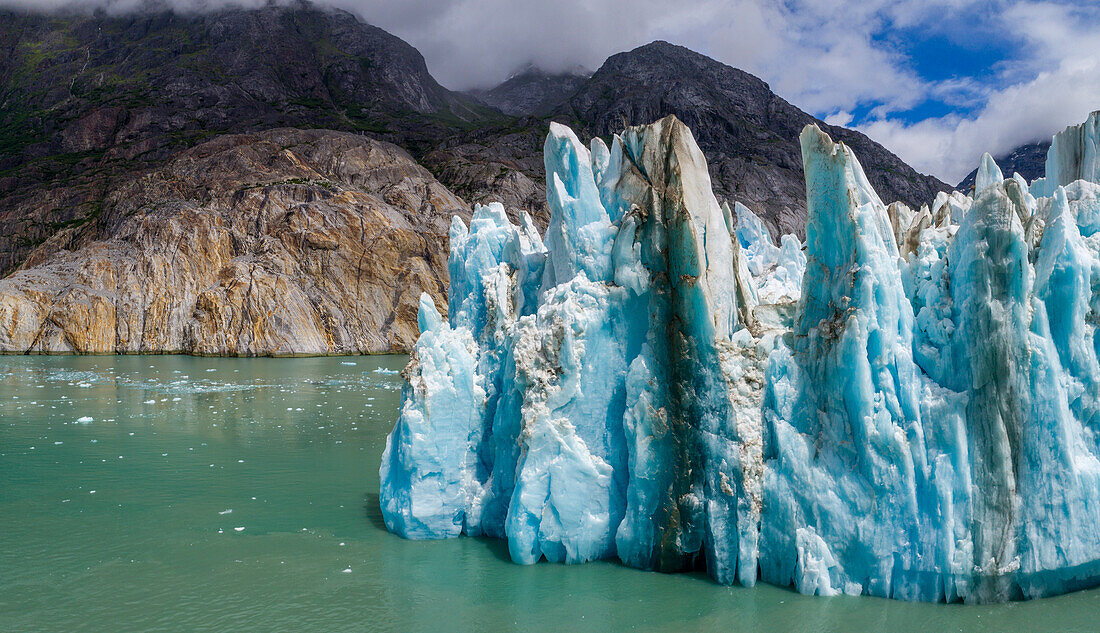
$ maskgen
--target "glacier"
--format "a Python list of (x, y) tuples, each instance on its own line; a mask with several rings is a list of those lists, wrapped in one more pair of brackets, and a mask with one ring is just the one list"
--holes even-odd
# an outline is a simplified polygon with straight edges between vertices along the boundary
[(945, 192), (919, 210), (880, 200), (851, 149), (811, 125), (800, 136), (808, 199), (805, 245), (791, 234), (774, 243), (763, 222), (741, 203), (718, 203), (702, 153), (685, 124), (671, 117), (584, 145), (568, 127), (552, 123), (544, 148), (550, 223), (543, 236), (527, 215), (515, 226), (499, 203), (476, 207), (468, 227), (456, 217), (450, 230), (450, 299), (445, 320), (426, 294), (419, 305), (420, 336), (406, 369), (402, 406), (382, 457), (380, 503), (388, 529), (412, 540), (479, 534), (506, 539), (513, 561), (574, 563), (611, 558), (635, 568), (670, 572), (703, 569), (719, 583), (751, 586), (759, 580), (817, 595), (860, 594), (909, 600), (984, 602), (1037, 598), (1100, 583), (1100, 186), (1098, 114), (1054, 137), (1044, 178), (1031, 183), (1004, 175), (989, 154), (982, 157), (973, 193)]

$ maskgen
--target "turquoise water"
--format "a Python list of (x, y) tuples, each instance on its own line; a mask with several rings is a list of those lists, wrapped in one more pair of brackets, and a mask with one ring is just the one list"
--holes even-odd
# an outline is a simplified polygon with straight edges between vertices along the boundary
[(0, 357), (0, 631), (681, 631), (1100, 631), (1100, 589), (1026, 603), (980, 606), (912, 604), (869, 598), (812, 598), (774, 587), (721, 587), (702, 575), (665, 575), (636, 571), (612, 564), (518, 566), (508, 562), (506, 547), (498, 541), (466, 538), (440, 542), (408, 542), (386, 533), (377, 506), (379, 459), (399, 401), (403, 356), (293, 359), (215, 359), (172, 356), (16, 357)]

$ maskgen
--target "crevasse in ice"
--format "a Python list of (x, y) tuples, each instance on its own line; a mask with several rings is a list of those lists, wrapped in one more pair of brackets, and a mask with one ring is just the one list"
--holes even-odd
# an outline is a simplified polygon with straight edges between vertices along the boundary
[(742, 204), (718, 204), (703, 156), (687, 128), (673, 116), (584, 146), (566, 126), (552, 125), (544, 150), (551, 221), (543, 238), (528, 217), (515, 227), (498, 204), (476, 208), (468, 228), (457, 218), (451, 232), (451, 300), (446, 321), (426, 296), (420, 303), (420, 336), (408, 367), (402, 408), (383, 455), (381, 505), (388, 528), (411, 539), (483, 534), (507, 539), (513, 561), (574, 563), (616, 557), (631, 567), (665, 571), (705, 568), (718, 582), (753, 585), (758, 579), (813, 594), (865, 594), (911, 600), (994, 601), (1056, 594), (1100, 581), (1100, 208), (1095, 116), (1055, 137), (1044, 181), (1005, 178), (990, 156), (983, 156), (973, 196), (945, 192), (919, 211), (880, 200), (851, 150), (811, 125), (801, 135), (808, 203), (805, 246), (788, 234), (776, 246), (762, 221)]

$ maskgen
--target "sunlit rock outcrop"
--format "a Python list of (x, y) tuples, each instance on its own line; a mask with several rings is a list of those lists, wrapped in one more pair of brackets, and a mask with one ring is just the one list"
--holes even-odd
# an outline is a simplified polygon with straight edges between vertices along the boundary
[(548, 199), (553, 215), (544, 245), (532, 226), (512, 227), (500, 206), (478, 209), (469, 232), (458, 222), (452, 232), (450, 322), (442, 322), (429, 299), (421, 301), (421, 336), (407, 371), (405, 402), (383, 459), (381, 500), (388, 527), (411, 538), (440, 538), (464, 532), (507, 538), (513, 560), (575, 562), (616, 557), (633, 567), (666, 571), (705, 568), (718, 582), (751, 585), (758, 579), (822, 595), (845, 593), (931, 601), (998, 601), (1059, 593), (1100, 582), (1100, 335), (1100, 185), (1082, 179), (1045, 188), (1004, 176), (989, 155), (982, 157), (974, 197), (946, 192), (919, 210), (881, 201), (851, 150), (811, 125), (800, 135), (809, 204), (805, 247), (787, 235), (778, 247), (748, 208), (718, 206), (701, 153), (686, 126), (671, 117), (584, 147), (566, 127), (554, 125), (546, 144)]
[(316, 130), (277, 129), (252, 134), (222, 135), (182, 153), (161, 167), (115, 179), (105, 192), (101, 215), (92, 222), (68, 226), (34, 251), (18, 272), (0, 280), (0, 353), (180, 353), (247, 356), (405, 352), (417, 340), (416, 313), (422, 291), (441, 301), (447, 296), (446, 234), (451, 215), (467, 213), (466, 205), (399, 147), (355, 134)]

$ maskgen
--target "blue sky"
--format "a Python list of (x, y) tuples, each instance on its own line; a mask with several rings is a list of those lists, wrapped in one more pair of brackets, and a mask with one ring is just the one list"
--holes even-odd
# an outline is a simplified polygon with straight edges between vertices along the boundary
[[(1100, 108), (1100, 0), (315, 0), (347, 9), (410, 42), (424, 54), (432, 74), (446, 86), (457, 89), (495, 85), (528, 61), (552, 71), (582, 65), (594, 70), (610, 55), (662, 38), (763, 77), (780, 96), (826, 121), (860, 129), (918, 169), (954, 184), (975, 166), (984, 150), (999, 156), (1021, 144), (1047, 137)], [(176, 6), (192, 9), (230, 4), (259, 5), (268, 0), (166, 0)], [(82, 0), (83, 6), (105, 4), (117, 11), (129, 10), (147, 0)], [(0, 0), (0, 3), (49, 8), (74, 0)]]

